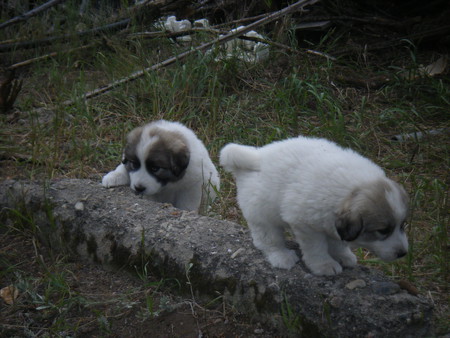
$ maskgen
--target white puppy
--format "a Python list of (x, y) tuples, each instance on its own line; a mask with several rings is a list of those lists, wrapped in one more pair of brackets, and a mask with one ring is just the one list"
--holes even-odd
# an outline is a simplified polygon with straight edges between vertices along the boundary
[(214, 199), (220, 184), (218, 173), (204, 145), (191, 130), (179, 123), (160, 120), (135, 129), (128, 134), (126, 146), (124, 150), (122, 163), (113, 171), (104, 176), (101, 184), (107, 188), (122, 185), (130, 185), (131, 189), (138, 193), (148, 195), (151, 199), (159, 202), (170, 203), (178, 208), (188, 210), (197, 210), (202, 206)]
[(238, 202), (251, 231), (254, 245), (264, 252), (272, 266), (287, 269), (292, 268), (298, 260), (296, 253), (286, 248), (284, 240), (284, 229), (290, 229), (301, 248), (305, 264), (315, 275), (332, 275), (340, 273), (343, 267), (350, 267), (356, 265), (356, 258), (348, 246), (366, 248), (385, 261), (392, 261), (407, 254), (408, 244), (404, 229), (404, 224), (407, 213), (407, 194), (401, 186), (386, 177), (382, 169), (368, 159), (363, 157), (350, 149), (345, 149), (325, 139), (298, 137), (270, 144), (260, 148), (233, 144), (226, 145), (221, 151), (220, 162), (224, 169), (233, 173), (236, 180)]

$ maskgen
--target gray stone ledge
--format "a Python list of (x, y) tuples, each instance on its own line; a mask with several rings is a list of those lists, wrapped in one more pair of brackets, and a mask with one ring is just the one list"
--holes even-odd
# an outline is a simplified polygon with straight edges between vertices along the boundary
[[(13, 215), (8, 210), (19, 210), (32, 216), (44, 242), (58, 249), (68, 249), (74, 254), (101, 264), (132, 267), (138, 264), (147, 264), (153, 273), (166, 278), (175, 278), (185, 282), (187, 273), (196, 295), (214, 298), (220, 293), (229, 304), (241, 312), (282, 329), (286, 318), (306, 336), (341, 337), (411, 337), (432, 336), (432, 305), (424, 297), (409, 294), (379, 272), (360, 266), (353, 269), (345, 269), (341, 275), (330, 277), (317, 277), (312, 275), (300, 264), (289, 271), (272, 268), (252, 245), (249, 232), (242, 226), (231, 222), (219, 220), (176, 209), (171, 206), (154, 203), (132, 193), (128, 187), (105, 190), (98, 182), (74, 179), (61, 179), (46, 183), (8, 180), (0, 183), (0, 197), (1, 223), (10, 222)], [(282, 309), (290, 308), (290, 315), (281, 315)]]

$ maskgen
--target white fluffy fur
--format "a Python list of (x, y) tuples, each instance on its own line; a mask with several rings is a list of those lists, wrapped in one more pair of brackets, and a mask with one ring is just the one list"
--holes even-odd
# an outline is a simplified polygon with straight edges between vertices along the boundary
[[(319, 275), (333, 275), (341, 272), (344, 265), (350, 267), (356, 265), (356, 258), (348, 245), (365, 247), (383, 259), (389, 261), (406, 254), (408, 245), (402, 226), (407, 212), (407, 198), (403, 188), (386, 177), (382, 169), (369, 160), (349, 149), (344, 149), (325, 139), (298, 137), (270, 144), (260, 148), (233, 144), (226, 145), (221, 151), (220, 162), (224, 169), (233, 173), (236, 180), (238, 193), (238, 203), (248, 223), (255, 246), (264, 252), (269, 262), (275, 267), (291, 269), (299, 259), (294, 251), (285, 247), (284, 232), (287, 228), (292, 232), (302, 251), (304, 262), (313, 273)], [(384, 227), (386, 220), (391, 220), (393, 231), (387, 238), (378, 231)], [(378, 205), (378, 195), (384, 204)], [(346, 242), (341, 236), (351, 240)]]
[[(165, 185), (163, 185), (150, 174), (144, 164), (136, 171), (127, 171), (126, 166), (122, 163), (113, 171), (104, 176), (102, 180), (102, 185), (107, 188), (122, 185), (129, 185), (134, 190), (138, 187), (145, 187), (144, 194), (155, 201), (173, 204), (177, 208), (188, 210), (198, 210), (200, 206), (213, 200), (216, 196), (215, 189), (219, 190), (220, 184), (219, 175), (209, 156), (208, 152), (201, 140), (195, 134), (192, 130), (177, 122), (172, 122), (162, 120), (150, 123), (143, 127), (142, 133), (138, 142), (137, 141), (135, 152), (141, 163), (145, 162), (148, 149), (158, 141), (158, 136), (150, 136), (151, 130), (155, 128), (163, 132), (174, 132), (182, 135), (187, 143), (186, 145), (189, 152), (189, 163), (186, 169), (183, 177), (175, 182), (170, 182)], [(179, 142), (175, 139), (174, 143)]]

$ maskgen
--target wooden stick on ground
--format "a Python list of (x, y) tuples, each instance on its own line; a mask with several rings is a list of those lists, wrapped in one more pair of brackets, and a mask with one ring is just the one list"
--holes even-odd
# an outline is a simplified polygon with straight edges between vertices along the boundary
[(66, 1), (64, 0), (50, 0), (42, 5), (35, 8), (21, 15), (15, 17), (7, 21), (0, 24), (0, 29), (2, 29), (8, 26), (15, 24), (19, 22), (25, 21), (29, 18), (38, 14), (39, 13), (44, 11), (60, 3)]

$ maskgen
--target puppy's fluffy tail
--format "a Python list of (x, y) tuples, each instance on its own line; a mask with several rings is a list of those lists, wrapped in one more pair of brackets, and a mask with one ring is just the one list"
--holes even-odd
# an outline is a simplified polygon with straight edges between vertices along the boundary
[(230, 143), (223, 148), (220, 153), (220, 163), (223, 168), (227, 171), (234, 173), (240, 170), (249, 171), (260, 171), (260, 157), (257, 148), (249, 146), (241, 145)]

